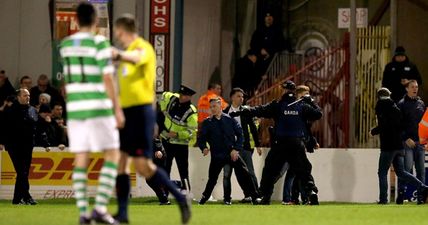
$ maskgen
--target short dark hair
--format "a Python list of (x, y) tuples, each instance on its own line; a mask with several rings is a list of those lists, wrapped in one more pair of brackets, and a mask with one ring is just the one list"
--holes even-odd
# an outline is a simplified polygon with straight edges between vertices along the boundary
[(21, 77), (20, 82), (22, 85), (23, 80), (28, 79), (32, 79), (28, 76), (24, 76), (22, 77)]
[(209, 82), (208, 89), (212, 89), (216, 87), (217, 86), (221, 86), (221, 84), (217, 82), (211, 82), (210, 84)]
[(1, 74), (5, 74), (5, 70), (1, 70), (0, 73)]
[(405, 85), (406, 88), (410, 86), (409, 85), (412, 83), (414, 83), (418, 84), (417, 80), (412, 79), (408, 81)]
[(115, 23), (116, 27), (120, 27), (126, 31), (130, 33), (135, 33), (137, 32), (137, 28), (136, 21), (133, 15), (129, 14), (123, 14), (122, 16), (117, 19)]
[(96, 17), (96, 11), (92, 4), (91, 4), (87, 2), (83, 2), (79, 4), (76, 10), (79, 26), (84, 27), (91, 26), (95, 23)]
[(230, 97), (232, 97), (235, 93), (240, 92), (245, 95), (245, 94), (244, 90), (238, 87), (234, 88), (233, 88), (230, 93)]

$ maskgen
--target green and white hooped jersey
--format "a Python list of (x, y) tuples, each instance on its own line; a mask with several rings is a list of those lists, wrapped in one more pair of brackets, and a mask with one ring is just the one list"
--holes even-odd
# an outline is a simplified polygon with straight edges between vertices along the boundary
[(66, 38), (61, 42), (60, 49), (60, 53), (62, 58), (64, 79), (66, 84), (66, 97), (67, 115), (69, 120), (80, 120), (103, 117), (109, 116), (113, 116), (113, 106), (112, 101), (108, 98), (103, 80), (103, 74), (114, 74), (114, 69), (112, 62), (112, 54), (109, 42), (105, 37), (98, 35), (94, 35), (90, 33), (79, 32)]

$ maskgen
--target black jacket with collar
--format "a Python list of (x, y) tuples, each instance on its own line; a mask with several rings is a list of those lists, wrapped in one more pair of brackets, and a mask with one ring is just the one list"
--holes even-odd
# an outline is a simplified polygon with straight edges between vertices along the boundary
[[(253, 118), (253, 117), (246, 115), (241, 115), (240, 117), (242, 130), (243, 130), (244, 141), (243, 142), (243, 149), (246, 150), (252, 151), (253, 149), (252, 147), (251, 149), (250, 138), (250, 131), (252, 136), (256, 147), (260, 146), (259, 138), (258, 133), (258, 129)], [(222, 111), (228, 115), (231, 108), (231, 105), (230, 105)], [(248, 108), (245, 106), (240, 106), (238, 111), (242, 111), (244, 108)]]
[(421, 120), (425, 111), (425, 105), (423, 101), (419, 97), (411, 98), (406, 94), (399, 102), (397, 105), (401, 111), (403, 120), (402, 124), (403, 128), (402, 138), (403, 142), (409, 138), (415, 141), (419, 141), (418, 128), (419, 123)]
[(381, 99), (376, 103), (375, 110), (377, 118), (378, 126), (371, 130), (371, 135), (380, 135), (380, 145), (381, 151), (389, 151), (398, 150), (402, 149), (401, 133), (402, 129), (401, 130), (402, 115), (400, 110), (395, 103), (390, 97), (385, 99)]

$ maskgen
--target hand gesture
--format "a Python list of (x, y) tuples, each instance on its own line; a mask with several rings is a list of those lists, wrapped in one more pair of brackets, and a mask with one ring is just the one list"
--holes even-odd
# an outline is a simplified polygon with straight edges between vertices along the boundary
[(416, 144), (412, 139), (408, 138), (405, 142), (405, 143), (408, 147), (413, 149), (414, 148), (416, 147)]
[(203, 151), (203, 156), (205, 156), (209, 154), (210, 150), (207, 148), (206, 147)]
[(239, 156), (239, 152), (237, 150), (233, 149), (230, 154), (231, 156), (232, 161), (234, 162), (238, 160)]
[(161, 159), (163, 157), (163, 153), (161, 151), (157, 151), (155, 152), (155, 156), (157, 159)]

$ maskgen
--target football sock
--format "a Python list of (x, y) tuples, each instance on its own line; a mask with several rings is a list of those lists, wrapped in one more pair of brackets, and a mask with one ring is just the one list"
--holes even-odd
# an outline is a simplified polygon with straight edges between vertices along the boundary
[(117, 214), (119, 217), (126, 218), (128, 217), (128, 205), (130, 190), (131, 189), (130, 178), (128, 174), (121, 174), (117, 176), (116, 181), (116, 190), (118, 206), (118, 212)]
[(102, 213), (106, 213), (107, 211), (107, 206), (112, 193), (115, 186), (115, 184), (117, 173), (117, 164), (113, 163), (114, 162), (105, 161), (103, 166), (100, 172), (99, 180), (99, 184), (97, 190), (97, 194), (95, 200), (95, 208), (98, 212)]
[(73, 184), (73, 188), (75, 192), (75, 194), (76, 204), (79, 210), (81, 216), (87, 216), (88, 214), (87, 212), (88, 208), (87, 187), (87, 172), (86, 168), (81, 168), (75, 167), (73, 170), (72, 178)]

